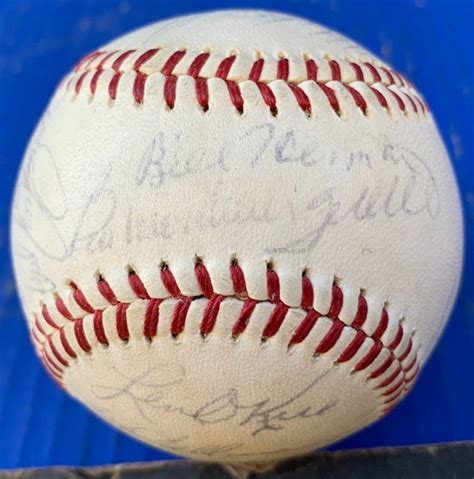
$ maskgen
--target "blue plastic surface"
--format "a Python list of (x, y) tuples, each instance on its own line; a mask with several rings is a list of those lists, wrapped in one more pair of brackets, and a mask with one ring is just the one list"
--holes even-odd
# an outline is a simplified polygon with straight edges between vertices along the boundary
[(467, 243), (464, 280), (458, 302), (451, 321), (437, 349), (423, 372), (413, 393), (389, 417), (333, 447), (349, 448), (464, 440), (474, 440), (474, 359), (474, 194), (473, 119), (474, 115), (473, 34), (474, 18), (472, 1), (399, 0), (395, 1), (304, 0), (242, 1), (175, 1), (162, 3), (155, 1), (0, 0), (0, 468), (52, 465), (56, 464), (87, 465), (168, 458), (165, 454), (138, 443), (113, 430), (71, 399), (50, 380), (33, 354), (15, 290), (8, 248), (8, 215), (15, 176), (28, 138), (59, 79), (80, 57), (106, 41), (138, 26), (173, 15), (218, 8), (243, 7), (271, 8), (303, 16), (340, 31), (371, 49), (409, 77), (424, 94), (436, 117), (452, 158), (459, 181), (465, 211)]

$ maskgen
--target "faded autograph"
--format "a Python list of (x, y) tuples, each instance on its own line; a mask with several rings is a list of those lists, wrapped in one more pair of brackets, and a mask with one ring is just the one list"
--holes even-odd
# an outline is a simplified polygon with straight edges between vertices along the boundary
[[(127, 246), (150, 240), (173, 240), (234, 225), (264, 226), (288, 220), (292, 222), (305, 218), (292, 241), (280, 244), (278, 236), (267, 246), (266, 253), (297, 254), (311, 252), (330, 231), (347, 222), (370, 222), (378, 218), (389, 221), (394, 218), (421, 216), (433, 220), (438, 217), (441, 205), (437, 181), (427, 162), (415, 152), (399, 145), (377, 141), (381, 150), (369, 152), (358, 149), (344, 155), (337, 150), (321, 150), (315, 139), (301, 136), (293, 129), (278, 130), (273, 123), (264, 123), (241, 132), (238, 137), (208, 145), (200, 144), (189, 153), (175, 146), (187, 140), (185, 131), (170, 133), (158, 131), (150, 143), (144, 146), (142, 155), (133, 162), (128, 191), (133, 191), (134, 201), (118, 190), (114, 160), (107, 158), (101, 163), (102, 171), (96, 180), (84, 186), (83, 198), (80, 203), (72, 204), (68, 194), (71, 179), (66, 179), (53, 149), (42, 141), (41, 129), (32, 143), (19, 180), (13, 215), (14, 226), (21, 232), (17, 247), (19, 260), (29, 263), (31, 289), (47, 288), (48, 278), (42, 278), (39, 266), (44, 259), (59, 263), (80, 253), (91, 254), (112, 250), (117, 243)], [(290, 165), (297, 170), (308, 171), (308, 175), (334, 171), (336, 180), (323, 188), (296, 195), (288, 194), (276, 201), (274, 197), (262, 195), (250, 207), (246, 195), (237, 195), (222, 185), (227, 177), (232, 181), (245, 171), (254, 171), (257, 178), (268, 168), (286, 168)], [(177, 205), (178, 211), (162, 208), (144, 209), (139, 207), (141, 196), (155, 195), (156, 201), (160, 201), (159, 191), (199, 174), (217, 180), (208, 187), (208, 204), (198, 210)], [(366, 182), (358, 180), (355, 188), (349, 188), (352, 176), (362, 173), (370, 179)], [(46, 172), (49, 179), (47, 184), (37, 180)], [(249, 153), (241, 154), (247, 144), (252, 145)], [(34, 228), (41, 223), (41, 236)]]
[(198, 456), (209, 458), (218, 457), (222, 460), (224, 458), (229, 461), (238, 459), (247, 458), (250, 460), (264, 460), (269, 458), (273, 458), (278, 455), (298, 455), (315, 449), (315, 442), (298, 445), (297, 447), (271, 448), (264, 450), (248, 452), (241, 452), (247, 447), (247, 442), (240, 442), (236, 441), (232, 442), (218, 441), (196, 446), (196, 439), (188, 435), (183, 435), (174, 437), (170, 437), (167, 433), (158, 429), (156, 425), (146, 427), (138, 426), (128, 426), (121, 425), (120, 429), (145, 442), (158, 445), (170, 452), (177, 455)]
[[(172, 414), (186, 417), (198, 425), (207, 426), (218, 424), (231, 423), (235, 426), (247, 428), (250, 436), (256, 436), (265, 432), (284, 430), (288, 423), (314, 417), (321, 417), (329, 413), (337, 404), (338, 400), (334, 399), (315, 407), (308, 393), (314, 390), (318, 385), (331, 371), (319, 373), (303, 387), (295, 391), (283, 401), (276, 401), (263, 390), (261, 399), (249, 401), (238, 388), (231, 387), (220, 394), (195, 407), (180, 404), (177, 398), (186, 396), (186, 371), (182, 365), (169, 363), (158, 365), (136, 377), (129, 377), (114, 367), (114, 374), (121, 380), (117, 381), (120, 386), (99, 383), (91, 385), (91, 393), (102, 402), (109, 401), (128, 400), (147, 424), (159, 424), (159, 414)], [(173, 377), (170, 381), (156, 378), (156, 370), (160, 370), (160, 378)], [(181, 388), (180, 394), (176, 392), (177, 388)]]

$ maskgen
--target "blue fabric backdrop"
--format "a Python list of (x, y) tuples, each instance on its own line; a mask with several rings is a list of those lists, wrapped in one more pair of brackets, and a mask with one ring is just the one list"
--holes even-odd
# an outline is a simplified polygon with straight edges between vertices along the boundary
[(165, 454), (142, 445), (113, 430), (68, 397), (47, 377), (32, 351), (16, 294), (8, 248), (8, 217), (14, 180), (27, 139), (57, 82), (78, 58), (108, 40), (140, 25), (174, 15), (217, 8), (244, 7), (271, 8), (307, 17), (344, 33), (371, 49), (413, 80), (425, 95), (438, 120), (442, 134), (450, 152), (459, 181), (465, 210), (467, 241), (465, 272), (461, 293), (451, 321), (436, 351), (422, 374), (414, 391), (393, 414), (377, 424), (339, 443), (336, 448), (366, 447), (474, 439), (474, 377), (472, 372), (474, 349), (474, 245), (473, 70), (473, 1), (387, 0), (275, 0), (271, 1), (179, 0), (163, 3), (155, 1), (0, 0), (0, 468), (61, 464), (84, 465), (168, 458)]

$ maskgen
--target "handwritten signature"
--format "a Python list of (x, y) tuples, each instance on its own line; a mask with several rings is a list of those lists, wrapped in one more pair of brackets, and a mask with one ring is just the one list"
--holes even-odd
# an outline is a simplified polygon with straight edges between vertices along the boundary
[[(266, 431), (279, 431), (284, 429), (287, 423), (313, 417), (321, 417), (329, 413), (338, 403), (337, 399), (330, 400), (323, 405), (315, 407), (311, 404), (305, 404), (304, 400), (309, 392), (315, 388), (330, 372), (329, 370), (316, 375), (314, 379), (283, 401), (274, 401), (271, 397), (263, 395), (259, 400), (247, 402), (238, 388), (231, 388), (195, 408), (178, 404), (180, 395), (176, 393), (176, 387), (186, 387), (186, 373), (182, 365), (169, 363), (158, 365), (136, 377), (129, 377), (114, 367), (114, 374), (120, 378), (120, 386), (99, 384), (92, 385), (91, 390), (94, 396), (102, 401), (126, 399), (132, 402), (137, 412), (150, 424), (157, 424), (159, 420), (155, 413), (171, 413), (186, 417), (203, 426), (226, 423), (234, 421), (237, 426), (243, 427), (248, 426), (250, 436), (256, 436)], [(156, 379), (156, 371), (160, 371), (160, 378), (174, 378), (169, 380)]]
[[(369, 222), (379, 218), (385, 220), (423, 215), (434, 220), (439, 216), (441, 204), (437, 181), (427, 162), (416, 153), (402, 146), (390, 143), (381, 144), (380, 151), (369, 152), (355, 149), (345, 155), (337, 150), (321, 149), (314, 138), (299, 138), (293, 129), (278, 131), (273, 123), (263, 123), (251, 128), (225, 143), (219, 142), (210, 146), (198, 146), (191, 152), (183, 151), (175, 145), (188, 141), (183, 132), (168, 134), (160, 131), (145, 148), (131, 180), (134, 184), (136, 199), (145, 194), (155, 195), (169, 184), (194, 175), (215, 173), (216, 183), (208, 194), (209, 204), (198, 211), (187, 208), (171, 212), (158, 208), (144, 211), (136, 207), (137, 201), (127, 201), (116, 187), (112, 160), (98, 181), (84, 187), (84, 200), (78, 205), (69, 204), (67, 182), (52, 149), (38, 138), (32, 145), (18, 184), (18, 199), (12, 218), (27, 240), (22, 243), (23, 258), (31, 257), (38, 264), (40, 257), (60, 263), (80, 252), (95, 253), (112, 249), (118, 241), (127, 245), (151, 239), (171, 240), (202, 231), (209, 231), (238, 224), (272, 224), (288, 217), (293, 221), (299, 218), (307, 218), (298, 236), (288, 243), (278, 244), (278, 235), (273, 245), (268, 245), (266, 253), (297, 253), (312, 251), (331, 229), (348, 221)], [(270, 164), (274, 167), (293, 165), (297, 169), (335, 171), (333, 183), (313, 194), (285, 195), (285, 204), (265, 195), (250, 209), (246, 200), (221, 187), (225, 177), (235, 178), (243, 170), (255, 170), (258, 177)], [(38, 179), (38, 163), (48, 170), (48, 190)], [(251, 144), (251, 154), (239, 154), (245, 144)], [(358, 174), (363, 179), (351, 184), (352, 174)], [(42, 235), (34, 228), (41, 223)]]
[(315, 218), (321, 218), (315, 222), (311, 230), (292, 242), (268, 249), (268, 253), (292, 253), (309, 251), (315, 248), (322, 239), (328, 230), (349, 220), (358, 222), (374, 220), (379, 217), (389, 219), (399, 216), (416, 216), (425, 213), (433, 220), (439, 215), (440, 207), (440, 200), (438, 186), (428, 166), (414, 153), (402, 147), (396, 147), (390, 144), (385, 146), (383, 150), (383, 161), (397, 165), (402, 164), (409, 173), (408, 178), (403, 179), (395, 173), (388, 181), (379, 182), (374, 185), (362, 187), (355, 199), (345, 205), (339, 198), (337, 186), (332, 186), (315, 195), (306, 205), (306, 210), (316, 212)]
[[(157, 429), (156, 424), (151, 427), (135, 426), (127, 426), (122, 424), (117, 426), (122, 430), (139, 439), (147, 443), (157, 445), (174, 454), (186, 456), (201, 456), (211, 458), (218, 457), (220, 460), (225, 459), (229, 461), (245, 458), (247, 460), (266, 460), (275, 458), (277, 456), (283, 456), (303, 454), (315, 448), (315, 442), (301, 444), (295, 447), (284, 447), (269, 449), (248, 451), (248, 442), (226, 441), (213, 442), (212, 437), (206, 437), (206, 444), (202, 444), (202, 437), (200, 441), (200, 445), (196, 446), (196, 437), (189, 435), (184, 435), (173, 437), (168, 436), (169, 431), (161, 431)], [(243, 452), (246, 448), (247, 452)]]

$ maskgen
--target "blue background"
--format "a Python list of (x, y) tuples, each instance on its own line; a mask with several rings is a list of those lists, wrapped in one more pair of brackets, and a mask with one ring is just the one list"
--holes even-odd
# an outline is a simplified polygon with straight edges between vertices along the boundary
[(0, 468), (63, 464), (86, 465), (165, 458), (169, 456), (138, 443), (114, 431), (64, 394), (46, 375), (33, 354), (16, 295), (8, 248), (8, 217), (14, 180), (27, 139), (61, 76), (82, 56), (108, 40), (138, 26), (173, 15), (216, 8), (245, 7), (273, 8), (307, 17), (340, 31), (371, 49), (413, 80), (424, 94), (436, 117), (452, 158), (461, 189), (466, 221), (467, 247), (464, 279), (458, 302), (451, 321), (435, 353), (422, 373), (414, 392), (388, 418), (334, 446), (338, 448), (349, 448), (464, 440), (474, 440), (474, 375), (472, 371), (474, 350), (474, 228), (473, 87), (473, 4), (472, 0), (444, 1), (427, 0), (369, 1), (328, 0), (220, 1), (216, 0), (190, 1), (175, 0), (162, 4), (156, 1), (0, 0)]

